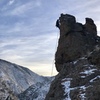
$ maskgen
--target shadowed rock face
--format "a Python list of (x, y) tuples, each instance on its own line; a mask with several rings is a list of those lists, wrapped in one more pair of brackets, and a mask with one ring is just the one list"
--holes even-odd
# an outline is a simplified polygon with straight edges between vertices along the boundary
[(64, 63), (66, 63), (77, 59), (83, 56), (83, 55), (87, 55), (87, 53), (92, 51), (97, 42), (97, 34), (96, 25), (95, 25), (93, 20), (90, 18), (86, 18), (86, 22), (85, 25), (83, 25), (80, 23), (76, 22), (76, 20), (74, 16), (66, 14), (61, 14), (61, 15), (57, 21), (56, 25), (60, 30), (60, 35), (57, 51), (55, 55), (55, 62), (56, 68), (58, 72), (61, 71), (62, 68)]
[(97, 36), (97, 32), (96, 25), (95, 25), (93, 20), (90, 18), (86, 18), (86, 22), (84, 26), (85, 26), (85, 31), (89, 33), (91, 33), (91, 35), (96, 36)]
[(56, 68), (59, 73), (55, 78), (55, 79), (52, 83), (49, 91), (45, 99), (46, 100), (100, 100), (100, 38), (97, 34), (96, 26), (91, 18), (86, 18), (86, 22), (84, 25), (80, 23), (76, 22), (75, 17), (71, 15), (65, 14), (66, 15), (62, 14), (61, 15), (57, 21), (56, 25), (60, 30), (60, 35), (57, 50), (55, 56), (55, 62)]

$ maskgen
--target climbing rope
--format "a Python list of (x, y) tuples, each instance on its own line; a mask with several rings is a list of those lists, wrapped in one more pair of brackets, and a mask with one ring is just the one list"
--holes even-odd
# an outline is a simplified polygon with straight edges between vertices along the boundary
[[(51, 76), (53, 76), (54, 67), (55, 63), (54, 65), (55, 59), (53, 59), (52, 63)], [(57, 34), (55, 46), (55, 52), (57, 48), (59, 35), (57, 31)]]

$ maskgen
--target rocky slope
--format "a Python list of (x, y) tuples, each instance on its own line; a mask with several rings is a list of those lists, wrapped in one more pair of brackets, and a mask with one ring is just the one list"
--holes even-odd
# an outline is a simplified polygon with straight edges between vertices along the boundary
[(74, 16), (66, 14), (61, 14), (61, 15), (58, 20), (57, 19), (56, 25), (60, 30), (60, 37), (59, 39), (57, 51), (55, 55), (55, 62), (56, 68), (59, 73), (51, 84), (50, 89), (45, 99), (46, 100), (100, 100), (100, 37), (98, 36), (97, 35), (97, 30), (96, 26), (94, 22), (91, 18), (86, 18), (86, 22), (84, 25), (78, 22), (76, 22), (76, 20)]
[(49, 80), (45, 80), (45, 81), (40, 83), (39, 81), (37, 84), (31, 86), (23, 92), (22, 93), (18, 95), (18, 98), (21, 100), (44, 100), (46, 96), (47, 92), (48, 93), (50, 86), (50, 84), (53, 78), (49, 78)]
[[(0, 59), (0, 100), (33, 100), (33, 98), (34, 98), (38, 100), (44, 100), (45, 96), (49, 89), (49, 88), (52, 78), (48, 77), (46, 77), (40, 76), (36, 74), (28, 69), (24, 67), (11, 63)], [(41, 99), (37, 99), (40, 98), (41, 97)], [(27, 98), (29, 99), (24, 99)], [(27, 92), (28, 90), (28, 94)], [(31, 94), (31, 98), (30, 96)]]

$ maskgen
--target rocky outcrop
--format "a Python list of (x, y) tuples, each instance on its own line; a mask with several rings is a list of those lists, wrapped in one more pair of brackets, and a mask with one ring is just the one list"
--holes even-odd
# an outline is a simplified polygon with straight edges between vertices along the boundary
[(82, 57), (84, 58), (80, 58), (73, 62), (66, 63), (63, 68), (61, 72), (57, 75), (54, 81), (52, 82), (50, 90), (45, 100), (99, 100), (100, 92), (100, 71), (99, 67), (98, 67), (94, 65), (89, 63), (87, 57)]
[(55, 55), (55, 62), (56, 68), (59, 73), (56, 77), (54, 81), (52, 83), (49, 91), (45, 99), (46, 100), (99, 100), (100, 98), (100, 37), (98, 36), (97, 35), (97, 31), (96, 26), (91, 18), (86, 18), (86, 22), (84, 25), (80, 23), (76, 22), (76, 20), (74, 16), (66, 14), (61, 14), (60, 18), (57, 21), (56, 25), (60, 30), (60, 37), (59, 39), (57, 51)]
[[(63, 65), (63, 64), (68, 62), (73, 61), (83, 56), (83, 55), (87, 55), (89, 51), (90, 52), (94, 50), (95, 45), (99, 45), (97, 43), (100, 39), (98, 41), (97, 34), (96, 25), (95, 25), (93, 20), (89, 18), (86, 18), (86, 22), (85, 25), (83, 25), (80, 23), (76, 22), (76, 20), (74, 16), (66, 14), (61, 14), (60, 18), (59, 19), (58, 21), (57, 19), (57, 23), (56, 25), (60, 30), (60, 35), (57, 51), (55, 55), (55, 62), (56, 68), (58, 72), (62, 69)], [(59, 25), (58, 23), (59, 22)]]
[(95, 25), (93, 20), (90, 18), (86, 18), (86, 22), (84, 26), (85, 27), (85, 31), (89, 33), (91, 33), (91, 35), (96, 36), (97, 36), (97, 32), (96, 25)]

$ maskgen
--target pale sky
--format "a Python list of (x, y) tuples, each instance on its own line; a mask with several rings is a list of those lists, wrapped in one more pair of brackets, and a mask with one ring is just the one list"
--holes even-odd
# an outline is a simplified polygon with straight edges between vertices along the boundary
[(53, 66), (53, 75), (57, 74), (56, 73), (54, 62), (54, 58), (57, 46), (58, 39), (59, 35), (59, 31), (55, 26), (56, 21), (59, 17), (61, 13), (67, 14), (71, 14), (75, 16), (78, 22), (85, 23), (85, 17), (89, 17), (93, 19), (97, 26), (98, 32), (98, 36), (100, 32), (100, 0), (0, 0), (0, 59), (2, 59), (27, 67), (36, 73), (46, 76), (51, 76), (52, 66)]

